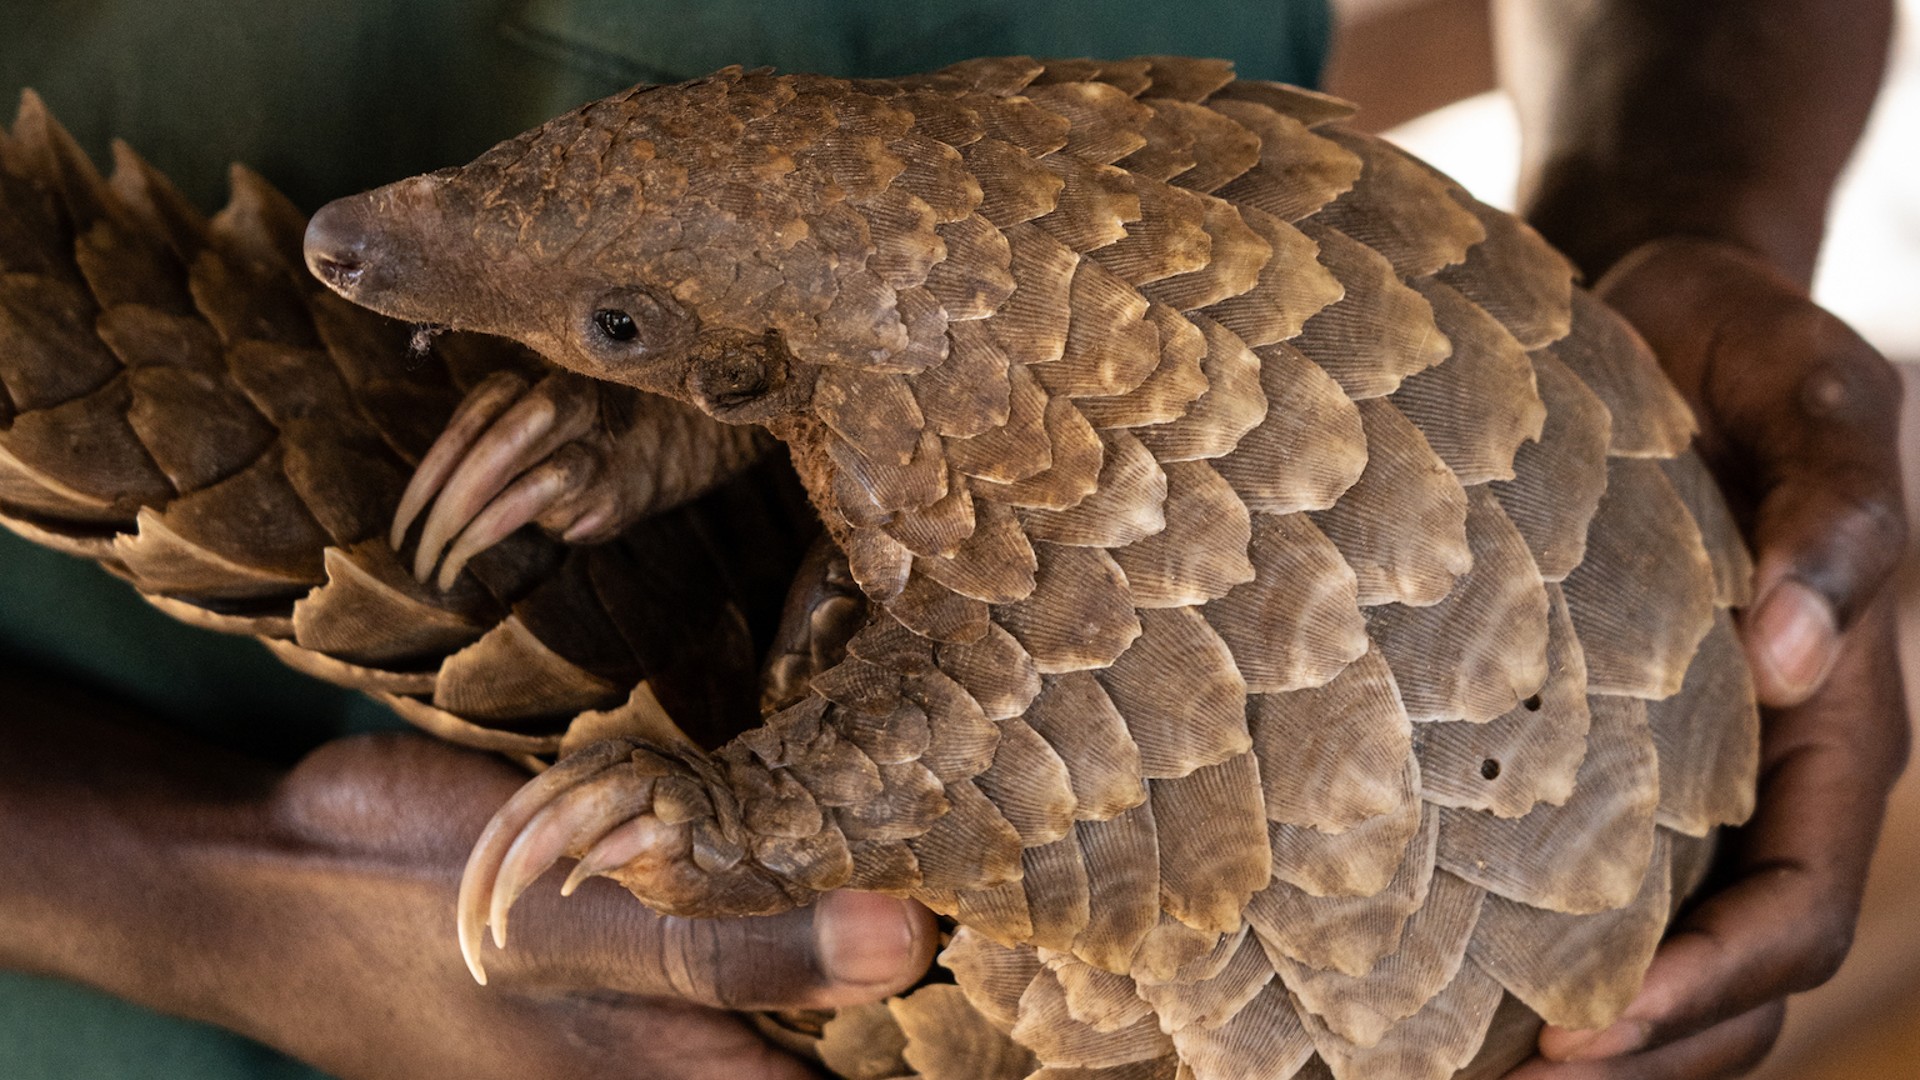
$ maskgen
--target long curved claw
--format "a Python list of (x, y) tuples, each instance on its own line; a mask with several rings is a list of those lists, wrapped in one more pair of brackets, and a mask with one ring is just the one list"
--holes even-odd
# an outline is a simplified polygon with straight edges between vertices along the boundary
[(453, 417), (418, 466), (402, 496), (390, 530), (390, 546), (397, 551), (404, 545), (405, 538), (414, 521), (438, 492), (472, 445), (514, 401), (527, 391), (529, 385), (519, 375), (509, 372), (497, 372), (477, 385), (460, 404)]
[(594, 744), (568, 756), (520, 789), (495, 815), (476, 842), (464, 870), (457, 903), (457, 930), (463, 957), (477, 982), (485, 985), (486, 977), (481, 957), (481, 948), (491, 896), (501, 863), (526, 826), (560, 794), (587, 781), (631, 755), (632, 744), (615, 740)]
[(528, 822), (497, 867), (487, 910), (495, 947), (506, 948), (509, 911), (524, 890), (569, 852), (580, 852), (612, 830), (642, 822), (667, 828), (650, 816), (636, 817), (651, 807), (652, 778), (639, 776), (623, 761), (560, 793)]
[(558, 448), (553, 455), (519, 477), (480, 511), (460, 532), (441, 565), (437, 583), (442, 590), (450, 589), (470, 559), (500, 542), (526, 524), (537, 521), (591, 479), (598, 466), (593, 454), (571, 443)]
[[(600, 391), (592, 382), (570, 374), (553, 373), (529, 389), (516, 376), (492, 377), (473, 392), (417, 470), (394, 521), (393, 539), (402, 544), (408, 528), (430, 501), (412, 567), (417, 580), (428, 581), (446, 550), (502, 498), (507, 504), (487, 521), (488, 542), (456, 546), (460, 565), (520, 527), (549, 514), (593, 477), (592, 453), (575, 442), (597, 431)], [(570, 490), (551, 490), (552, 482), (567, 477), (574, 483)], [(538, 473), (539, 484), (531, 489), (516, 483)], [(539, 472), (559, 455), (560, 471)], [(443, 587), (450, 585), (460, 567), (442, 575)]]

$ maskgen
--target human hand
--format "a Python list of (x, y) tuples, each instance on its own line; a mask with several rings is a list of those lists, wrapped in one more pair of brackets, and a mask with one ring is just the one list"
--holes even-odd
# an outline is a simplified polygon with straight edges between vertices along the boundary
[(935, 942), (931, 918), (915, 905), (869, 894), (833, 893), (813, 908), (764, 919), (690, 920), (659, 917), (610, 882), (593, 880), (562, 901), (559, 872), (530, 889), (516, 915), (513, 948), (488, 955), (490, 986), (476, 986), (461, 960), (454, 932), (455, 894), (468, 849), (492, 813), (526, 778), (497, 759), (411, 736), (380, 736), (335, 742), (314, 753), (285, 778), (272, 798), (271, 827), (305, 854), (274, 896), (275, 917), (229, 930), (252, 938), (251, 947), (213, 952), (257, 956), (258, 964), (234, 975), (251, 987), (238, 1014), (220, 1020), (344, 1077), (645, 1077), (663, 1080), (798, 1080), (815, 1072), (773, 1048), (727, 1008), (832, 1006), (877, 999), (911, 984), (928, 964)]
[(1698, 446), (1718, 476), (1757, 554), (1755, 600), (1742, 619), (1743, 636), (1764, 711), (1759, 797), (1752, 821), (1724, 835), (1717, 872), (1662, 945), (1638, 997), (1616, 1024), (1600, 1033), (1548, 1028), (1540, 1038), (1541, 1056), (1510, 1075), (1510, 1080), (1700, 1080), (1741, 1074), (1761, 1061), (1779, 1034), (1787, 995), (1819, 986), (1832, 976), (1848, 951), (1889, 790), (1906, 762), (1910, 735), (1894, 637), (1893, 598), (1886, 585), (1906, 543), (1896, 446), (1901, 386), (1890, 365), (1839, 320), (1812, 303), (1797, 284), (1739, 248), (1704, 240), (1680, 239), (1650, 243), (1627, 257), (1600, 283), (1600, 293), (1640, 329), (1688, 398), (1701, 424)]

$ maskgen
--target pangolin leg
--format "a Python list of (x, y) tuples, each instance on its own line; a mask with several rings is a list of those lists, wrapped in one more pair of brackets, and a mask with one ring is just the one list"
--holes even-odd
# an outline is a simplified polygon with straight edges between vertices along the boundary
[(844, 660), (847, 644), (868, 619), (867, 603), (851, 573), (847, 558), (825, 532), (816, 539), (795, 574), (762, 674), (761, 708), (767, 714), (799, 702), (807, 696), (813, 677)]
[(496, 947), (505, 948), (509, 910), (525, 889), (563, 858), (580, 860), (562, 891), (569, 894), (586, 876), (611, 876), (652, 906), (673, 915), (771, 914), (800, 904), (810, 890), (785, 882), (746, 857), (749, 841), (713, 761), (694, 751), (651, 748), (631, 738), (596, 742), (566, 757), (517, 793), (487, 826), (468, 861), (459, 892), (457, 920), (462, 954), (476, 979), (485, 982), (481, 942), (490, 926)]

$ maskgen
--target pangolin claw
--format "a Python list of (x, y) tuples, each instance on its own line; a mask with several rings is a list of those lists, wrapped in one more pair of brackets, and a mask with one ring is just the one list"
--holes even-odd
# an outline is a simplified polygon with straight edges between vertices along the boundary
[(469, 560), (528, 523), (539, 523), (572, 539), (598, 530), (611, 511), (590, 495), (601, 470), (601, 457), (584, 443), (600, 433), (600, 390), (588, 380), (558, 371), (530, 387), (517, 374), (498, 373), (474, 387), (421, 463), (403, 495), (390, 532), (390, 541), (398, 551), (417, 518), (426, 513), (413, 562), (414, 576), (424, 583), (439, 567), (438, 585), (448, 589)]

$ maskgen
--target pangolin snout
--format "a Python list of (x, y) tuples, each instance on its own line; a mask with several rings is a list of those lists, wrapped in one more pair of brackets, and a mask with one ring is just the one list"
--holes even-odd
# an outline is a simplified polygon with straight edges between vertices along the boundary
[(334, 201), (321, 208), (309, 222), (304, 241), (304, 256), (310, 271), (330, 287), (350, 296), (374, 259), (375, 226), (368, 201), (363, 195)]

